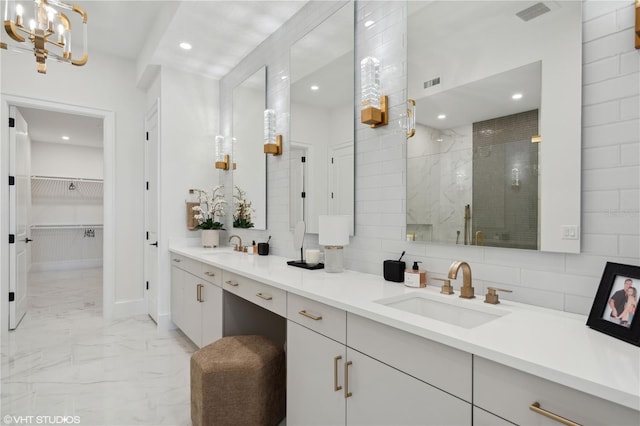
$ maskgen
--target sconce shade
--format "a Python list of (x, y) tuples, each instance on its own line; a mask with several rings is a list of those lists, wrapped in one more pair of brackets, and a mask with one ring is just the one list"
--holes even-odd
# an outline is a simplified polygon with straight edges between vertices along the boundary
[(350, 215), (319, 215), (319, 244), (325, 246), (343, 246), (349, 244), (349, 225)]

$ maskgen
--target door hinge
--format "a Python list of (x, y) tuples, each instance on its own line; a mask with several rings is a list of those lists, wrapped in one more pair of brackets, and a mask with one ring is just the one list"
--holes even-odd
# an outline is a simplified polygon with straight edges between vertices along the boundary
[(301, 198), (306, 198), (306, 192), (303, 191), (301, 194)]
[(146, 235), (146, 240), (149, 240), (149, 233), (147, 230)]
[(331, 164), (334, 164), (334, 159), (332, 156), (331, 160)]
[(146, 290), (149, 290), (149, 281), (146, 281)]
[(9, 302), (11, 302), (15, 301), (15, 292), (9, 292)]
[(9, 186), (14, 186), (15, 184), (15, 177), (13, 176), (9, 176)]
[(15, 126), (15, 118), (10, 117), (9, 120), (9, 126), (10, 128), (14, 128)]
[(301, 162), (304, 163), (306, 162), (306, 157), (304, 156), (301, 157)]
[(148, 142), (149, 138), (149, 132), (146, 132), (146, 139)]
[(334, 193), (332, 191), (331, 193), (331, 199), (335, 198), (334, 197)]
[(149, 183), (150, 182), (146, 181), (146, 190), (149, 190)]
[(13, 234), (9, 234), (9, 244), (14, 244), (15, 242), (15, 235)]

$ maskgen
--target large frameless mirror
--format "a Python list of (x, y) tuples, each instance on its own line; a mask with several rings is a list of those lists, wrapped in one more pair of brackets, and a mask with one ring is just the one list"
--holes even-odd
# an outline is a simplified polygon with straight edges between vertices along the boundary
[(445, 1), (408, 2), (408, 96), (416, 101), (416, 134), (407, 140), (407, 239), (440, 243), (476, 245), (579, 253), (580, 197), (581, 37), (581, 3), (577, 1), (556, 2), (490, 1), (449, 2)]
[(266, 104), (266, 67), (262, 67), (251, 76), (233, 89), (233, 184), (234, 204), (230, 209), (233, 213), (233, 227), (238, 228), (249, 228), (261, 230), (266, 229), (266, 211), (267, 207), (266, 192), (266, 157), (263, 151), (264, 137), (264, 130), (263, 123)]
[(292, 227), (299, 221), (305, 221), (308, 233), (318, 233), (318, 216), (323, 215), (351, 215), (350, 230), (353, 236), (354, 192), (354, 3), (349, 2), (292, 46), (290, 51), (291, 99), (290, 222)]

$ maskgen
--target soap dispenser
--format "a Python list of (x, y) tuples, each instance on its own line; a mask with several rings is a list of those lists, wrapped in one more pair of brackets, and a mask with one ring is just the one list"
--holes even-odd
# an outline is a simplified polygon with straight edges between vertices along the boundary
[(419, 261), (414, 261), (412, 268), (405, 270), (404, 279), (404, 285), (408, 287), (414, 287), (419, 288), (426, 287), (427, 279), (425, 270), (419, 269), (418, 263), (423, 263)]

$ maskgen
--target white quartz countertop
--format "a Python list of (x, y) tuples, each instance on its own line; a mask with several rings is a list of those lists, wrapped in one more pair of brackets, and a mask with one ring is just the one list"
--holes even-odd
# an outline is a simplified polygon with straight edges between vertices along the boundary
[[(474, 299), (462, 299), (458, 297), (462, 270), (456, 281), (452, 281), (456, 295), (439, 294), (439, 287), (409, 288), (402, 284), (385, 281), (382, 276), (349, 271), (331, 274), (321, 270), (307, 270), (286, 265), (287, 258), (272, 255), (262, 256), (237, 253), (228, 248), (207, 249), (177, 242), (171, 244), (170, 251), (329, 305), (396, 328), (429, 339), (605, 399), (640, 411), (640, 348), (586, 327), (587, 317), (503, 300), (498, 306), (483, 303), (484, 297), (479, 295)], [(402, 298), (406, 293), (418, 293), (424, 297), (460, 306), (502, 315), (498, 318), (471, 328), (465, 328), (386, 306), (375, 301), (396, 297)]]

